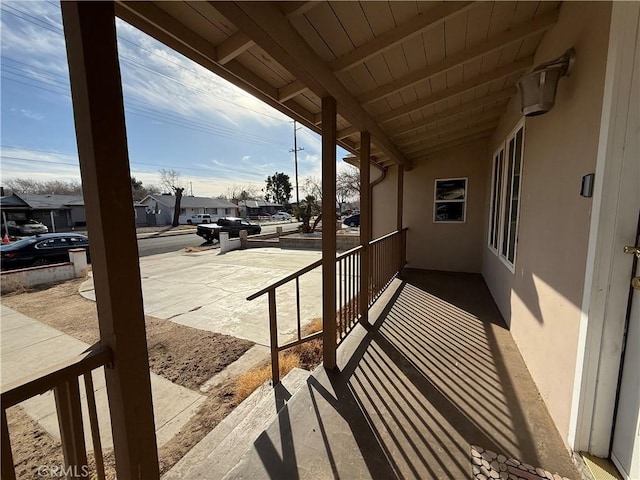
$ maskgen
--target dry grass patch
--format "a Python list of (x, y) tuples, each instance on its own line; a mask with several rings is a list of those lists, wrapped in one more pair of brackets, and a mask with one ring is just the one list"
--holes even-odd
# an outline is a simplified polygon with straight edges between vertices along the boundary
[[(309, 341), (288, 349), (285, 353), (281, 353), (279, 357), (279, 368), (280, 378), (282, 378), (294, 368), (303, 368), (307, 370), (312, 370), (322, 362), (323, 349), (322, 338)], [(234, 392), (234, 398), (237, 403), (241, 402), (263, 384), (271, 379), (271, 364), (267, 363), (255, 368), (240, 376), (236, 382)], [(312, 334), (322, 331), (322, 318), (316, 318), (303, 328), (302, 333), (303, 338)]]
[[(258, 388), (266, 382), (271, 380), (271, 364), (266, 364), (249, 371), (239, 377), (236, 382), (234, 394), (234, 398), (237, 403), (241, 402), (254, 392)], [(292, 370), (301, 366), (299, 359), (295, 354), (285, 353), (279, 356), (279, 370), (281, 379)]]

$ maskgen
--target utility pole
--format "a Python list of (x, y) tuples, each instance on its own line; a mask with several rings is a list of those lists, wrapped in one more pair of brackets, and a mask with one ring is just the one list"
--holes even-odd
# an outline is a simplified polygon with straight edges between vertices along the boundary
[(298, 174), (298, 156), (297, 158), (298, 151), (304, 150), (304, 147), (298, 148), (297, 145), (297, 130), (300, 129), (296, 127), (296, 122), (294, 119), (293, 123), (294, 129), (294, 149), (289, 151), (294, 153), (295, 171), (296, 198), (297, 205), (299, 208), (299, 195)]

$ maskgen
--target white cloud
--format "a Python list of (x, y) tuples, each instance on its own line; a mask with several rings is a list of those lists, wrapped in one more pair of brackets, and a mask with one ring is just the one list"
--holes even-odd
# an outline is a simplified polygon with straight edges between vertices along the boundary
[(21, 113), (23, 115), (28, 118), (36, 120), (42, 120), (44, 117), (44, 115), (36, 112), (32, 112), (31, 110), (25, 109), (12, 109), (12, 111)]
[(242, 157), (242, 161), (246, 161), (245, 162), (251, 159), (251, 156), (247, 155), (246, 155)]

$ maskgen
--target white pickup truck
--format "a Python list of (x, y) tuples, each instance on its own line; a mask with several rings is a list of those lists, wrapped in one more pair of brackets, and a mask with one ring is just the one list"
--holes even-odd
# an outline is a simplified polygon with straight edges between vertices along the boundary
[(189, 225), (195, 225), (213, 223), (217, 220), (217, 216), (212, 217), (210, 214), (196, 214), (185, 218), (181, 216), (178, 223), (184, 224), (185, 223)]

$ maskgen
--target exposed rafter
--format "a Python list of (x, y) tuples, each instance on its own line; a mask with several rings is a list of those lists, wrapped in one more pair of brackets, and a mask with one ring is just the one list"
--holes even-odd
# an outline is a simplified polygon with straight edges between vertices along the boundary
[[(533, 59), (530, 57), (486, 73), (450, 88), (442, 90), (430, 96), (392, 110), (378, 116), (377, 119), (380, 123), (385, 123), (413, 112), (430, 106), (434, 104), (478, 87), (518, 73), (527, 68), (532, 64)], [(515, 87), (512, 92), (515, 93)]]
[(340, 114), (353, 125), (362, 130), (370, 131), (377, 146), (406, 169), (410, 168), (410, 163), (390, 140), (377, 123), (363, 108), (340, 81), (334, 75), (330, 68), (318, 56), (299, 33), (294, 29), (276, 6), (265, 2), (242, 3), (218, 1), (209, 3), (237, 27), (251, 38), (274, 59), (317, 94), (320, 98), (329, 95), (337, 99)]
[(406, 153), (410, 153), (415, 147), (409, 147), (417, 143), (426, 142), (432, 137), (447, 134), (458, 130), (462, 127), (472, 128), (480, 124), (487, 123), (492, 123), (502, 115), (503, 111), (503, 107), (497, 107), (476, 115), (470, 116), (455, 122), (451, 122), (438, 128), (427, 131), (422, 134), (414, 136), (401, 143), (399, 141), (398, 145)]
[(433, 150), (436, 146), (475, 136), (482, 135), (488, 136), (494, 131), (497, 125), (497, 121), (489, 124), (485, 124), (472, 129), (467, 129), (441, 137), (434, 137), (428, 146), (427, 144), (422, 148), (411, 151), (409, 155), (413, 160), (418, 156), (424, 155), (425, 153)]
[(278, 90), (279, 98), (280, 101), (286, 101), (302, 93), (308, 89), (303, 83), (298, 80), (296, 80), (286, 85)]
[(303, 15), (312, 9), (320, 3), (322, 3), (318, 1), (284, 1), (279, 3), (280, 9), (286, 18), (292, 18), (298, 16)]
[(544, 31), (550, 28), (558, 21), (559, 10), (555, 10), (533, 20), (501, 34), (493, 37), (487, 41), (469, 48), (449, 57), (437, 64), (411, 73), (400, 79), (395, 80), (358, 96), (358, 100), (364, 104), (373, 102), (433, 77), (465, 63), (502, 48), (507, 45)]
[(235, 58), (245, 51), (253, 46), (254, 42), (242, 32), (237, 32), (223, 42), (216, 46), (218, 62), (223, 65)]
[(444, 110), (440, 112), (426, 117), (422, 120), (417, 122), (413, 122), (409, 125), (387, 131), (393, 137), (402, 137), (415, 130), (466, 112), (482, 106), (509, 99), (513, 94), (512, 90), (508, 89), (486, 96), (482, 96), (470, 102), (464, 103), (454, 107)]
[(346, 54), (333, 60), (330, 65), (333, 71), (338, 72), (346, 70), (362, 63), (374, 56), (382, 53), (392, 48), (402, 42), (440, 25), (449, 19), (465, 12), (472, 6), (474, 2), (447, 2), (440, 6), (414, 17), (397, 27), (386, 32)]
[(491, 131), (489, 130), (478, 134), (459, 138), (446, 142), (433, 145), (432, 147), (422, 152), (417, 156), (412, 159), (415, 161), (419, 161), (423, 159), (427, 159), (429, 155), (456, 147), (478, 140), (490, 137)]

